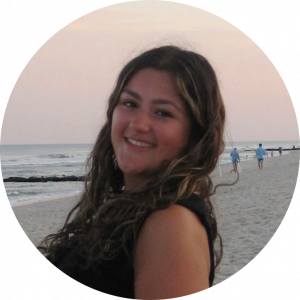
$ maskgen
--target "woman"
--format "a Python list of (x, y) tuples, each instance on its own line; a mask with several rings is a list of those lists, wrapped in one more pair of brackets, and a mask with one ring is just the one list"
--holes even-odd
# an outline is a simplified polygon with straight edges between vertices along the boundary
[(90, 287), (109, 294), (127, 298), (150, 299), (162, 299), (178, 297), (197, 292), (213, 285), (215, 266), (219, 264), (222, 254), (221, 238), (219, 252), (215, 249), (214, 244), (218, 236), (217, 224), (209, 198), (213, 193), (213, 186), (209, 174), (213, 171), (224, 148), (223, 133), (225, 118), (225, 110), (214, 71), (206, 59), (198, 54), (172, 46), (165, 46), (147, 51), (130, 61), (122, 70), (109, 100), (106, 123), (101, 130), (88, 161), (89, 170), (86, 179), (84, 192), (80, 201), (70, 212), (63, 228), (56, 234), (49, 235), (38, 248), (49, 260), (61, 270), (76, 280)]

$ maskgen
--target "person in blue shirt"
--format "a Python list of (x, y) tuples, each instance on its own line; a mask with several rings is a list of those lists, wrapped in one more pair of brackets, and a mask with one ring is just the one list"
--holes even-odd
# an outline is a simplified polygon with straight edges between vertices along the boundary
[(233, 171), (236, 171), (237, 173), (237, 163), (238, 163), (240, 159), (239, 154), (237, 150), (237, 148), (234, 148), (233, 152), (232, 150), (231, 153), (231, 158), (233, 166)]
[(262, 170), (263, 168), (263, 162), (264, 158), (265, 150), (262, 146), (261, 142), (259, 145), (259, 148), (256, 149), (256, 155), (257, 157), (259, 170)]

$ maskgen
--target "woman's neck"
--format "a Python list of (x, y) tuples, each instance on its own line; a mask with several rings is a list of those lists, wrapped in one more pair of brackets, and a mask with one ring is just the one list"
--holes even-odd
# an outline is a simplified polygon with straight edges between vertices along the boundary
[(125, 175), (124, 177), (125, 191), (128, 191), (132, 192), (137, 191), (141, 191), (147, 184), (150, 180), (148, 177), (146, 177), (138, 175), (139, 176), (131, 175)]

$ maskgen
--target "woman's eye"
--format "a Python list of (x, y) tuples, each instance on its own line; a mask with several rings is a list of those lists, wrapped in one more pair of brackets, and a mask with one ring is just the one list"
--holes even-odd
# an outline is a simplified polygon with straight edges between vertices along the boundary
[(130, 101), (126, 100), (125, 102), (124, 100), (122, 104), (126, 107), (130, 108), (134, 108), (138, 106), (132, 101)]
[(170, 113), (167, 111), (162, 111), (160, 110), (155, 113), (160, 116), (165, 118), (168, 117), (172, 117), (171, 113)]

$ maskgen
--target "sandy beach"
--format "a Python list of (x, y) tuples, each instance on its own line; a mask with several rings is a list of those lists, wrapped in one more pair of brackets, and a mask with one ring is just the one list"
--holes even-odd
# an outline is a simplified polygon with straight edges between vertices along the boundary
[[(240, 180), (235, 185), (227, 187), (220, 187), (212, 198), (214, 204), (220, 232), (223, 238), (224, 252), (223, 260), (217, 270), (215, 284), (219, 283), (234, 274), (250, 262), (264, 247), (272, 237), (283, 219), (286, 213), (293, 195), (297, 179), (299, 164), (299, 151), (293, 151), (286, 155), (266, 158), (264, 162), (264, 169), (259, 172), (256, 160), (241, 162)], [(32, 242), (37, 245), (43, 237), (54, 232), (61, 227), (70, 209), (77, 201), (79, 197), (70, 197), (68, 198), (39, 202), (13, 207), (14, 212), (24, 231)], [(229, 164), (221, 166), (222, 177), (218, 167), (212, 175), (213, 183), (229, 183), (235, 180), (237, 174), (229, 174), (233, 166)]]

